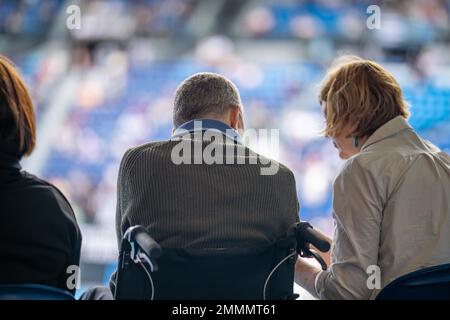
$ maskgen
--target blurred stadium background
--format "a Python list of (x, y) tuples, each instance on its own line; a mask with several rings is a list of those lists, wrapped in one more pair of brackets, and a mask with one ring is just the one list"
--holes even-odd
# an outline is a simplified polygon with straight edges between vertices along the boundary
[[(450, 153), (450, 1), (431, 0), (415, 1), (373, 1), (215, 0), (146, 0), (126, 1), (0, 0), (0, 52), (8, 56), (18, 65), (32, 92), (38, 119), (38, 147), (32, 157), (23, 161), (24, 168), (56, 184), (72, 203), (83, 232), (82, 263), (82, 287), (106, 282), (115, 265), (117, 250), (114, 224), (116, 179), (120, 159), (127, 148), (152, 140), (170, 138), (172, 98), (175, 88), (185, 77), (200, 71), (214, 71), (226, 75), (239, 86), (245, 108), (247, 127), (280, 129), (280, 143), (279, 160), (291, 167), (296, 177), (302, 219), (311, 221), (325, 232), (331, 233), (332, 225), (330, 217), (332, 181), (342, 163), (330, 142), (319, 135), (323, 120), (317, 100), (317, 86), (331, 60), (341, 54), (356, 54), (379, 61), (396, 75), (411, 106), (411, 124), (425, 137)], [(374, 4), (381, 8), (381, 29), (369, 30), (366, 25), (368, 6)], [(81, 7), (81, 29), (72, 30), (67, 29), (68, 8), (72, 3)]]

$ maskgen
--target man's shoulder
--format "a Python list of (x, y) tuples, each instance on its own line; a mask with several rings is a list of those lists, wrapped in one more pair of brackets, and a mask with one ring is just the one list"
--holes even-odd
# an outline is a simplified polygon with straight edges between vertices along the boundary
[(173, 145), (174, 141), (172, 140), (162, 140), (160, 141), (154, 141), (139, 145), (131, 148), (127, 150), (127, 153), (137, 154), (144, 153), (153, 152), (165, 147)]
[[(293, 178), (294, 174), (290, 168), (286, 165), (272, 158), (271, 158), (259, 153), (255, 153), (255, 154), (259, 159), (259, 163), (261, 163), (263, 167), (270, 167), (278, 169), (275, 171), (271, 171), (275, 173), (274, 175), (283, 176), (288, 176)], [(249, 149), (251, 152), (255, 152), (253, 150)]]
[(170, 150), (175, 142), (171, 140), (163, 140), (161, 141), (156, 141), (150, 142), (130, 148), (124, 153), (122, 160), (122, 164), (129, 164), (143, 159), (147, 159), (161, 154), (166, 150)]
[[(122, 167), (133, 167), (137, 164), (148, 163), (152, 162), (152, 167), (158, 167), (158, 164), (166, 166), (168, 162), (177, 163), (177, 161), (172, 160), (174, 148), (182, 140), (178, 140), (166, 140), (150, 142), (128, 149), (125, 153), (122, 159)], [(274, 176), (291, 180), (294, 180), (294, 175), (290, 168), (283, 164), (275, 160), (255, 152), (246, 145), (235, 145), (242, 148), (246, 151), (238, 151), (233, 148), (233, 155), (236, 159), (233, 162), (234, 165), (256, 165), (255, 168), (257, 168), (262, 175)], [(240, 155), (244, 157), (243, 163), (237, 160)], [(194, 153), (188, 152), (192, 158), (193, 154)], [(225, 161), (219, 163), (225, 165)], [(202, 155), (204, 158), (203, 150), (202, 148)], [(249, 158), (254, 158), (253, 161)]]

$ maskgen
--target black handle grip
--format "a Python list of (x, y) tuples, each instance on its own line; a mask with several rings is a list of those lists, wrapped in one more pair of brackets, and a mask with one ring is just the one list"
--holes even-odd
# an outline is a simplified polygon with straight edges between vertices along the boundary
[(145, 229), (146, 228), (141, 228), (144, 230), (136, 230), (135, 237), (135, 241), (136, 243), (147, 256), (152, 259), (156, 259), (160, 257), (162, 252), (162, 250), (159, 244), (149, 235)]
[(314, 229), (309, 223), (305, 222), (300, 222), (297, 230), (298, 234), (297, 235), (299, 242), (304, 244), (309, 243), (315, 247), (322, 252), (328, 252), (331, 246), (327, 239), (327, 237), (320, 232)]
[(316, 259), (317, 263), (318, 261), (321, 266), (321, 269), (325, 271), (326, 269), (327, 271), (327, 265), (323, 258), (315, 251), (313, 249), (309, 249), (311, 250), (308, 250), (307, 254), (311, 256)]
[(128, 228), (124, 234), (122, 243), (126, 242), (130, 244), (134, 243), (140, 248), (135, 248), (141, 250), (148, 258), (153, 260), (158, 258), (162, 255), (162, 250), (159, 244), (149, 235), (147, 230), (143, 226), (137, 225)]

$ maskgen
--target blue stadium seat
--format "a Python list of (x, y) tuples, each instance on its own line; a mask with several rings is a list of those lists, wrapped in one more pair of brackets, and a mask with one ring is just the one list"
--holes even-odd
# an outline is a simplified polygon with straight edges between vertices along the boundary
[(404, 275), (393, 281), (389, 284), (380, 292), (376, 298), (378, 300), (450, 300), (450, 264), (444, 264), (423, 269)]
[(74, 300), (74, 296), (70, 293), (61, 289), (56, 288), (48, 286), (35, 284), (25, 284), (11, 285), (0, 285), (0, 300)]

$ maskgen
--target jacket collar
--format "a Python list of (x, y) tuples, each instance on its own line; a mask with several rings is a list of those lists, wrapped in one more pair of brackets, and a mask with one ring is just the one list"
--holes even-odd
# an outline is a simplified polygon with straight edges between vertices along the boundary
[(240, 136), (236, 130), (223, 122), (217, 120), (211, 119), (196, 119), (187, 122), (179, 126), (175, 131), (172, 138), (180, 137), (186, 134), (201, 131), (201, 132), (210, 130), (222, 133), (227, 137), (236, 142), (242, 145), (242, 141)]
[(0, 170), (9, 169), (15, 169), (20, 170), (21, 168), (20, 162), (19, 164), (20, 159), (8, 153), (7, 153), (0, 151)]
[(8, 181), (16, 179), (22, 168), (19, 162), (20, 159), (10, 154), (3, 152), (0, 149), (0, 187), (3, 183), (7, 183)]
[(383, 125), (374, 132), (364, 144), (361, 148), (361, 151), (365, 149), (369, 146), (380, 141), (385, 139), (393, 135), (394, 135), (403, 130), (408, 129), (412, 130), (412, 128), (405, 118), (401, 116), (398, 116)]

